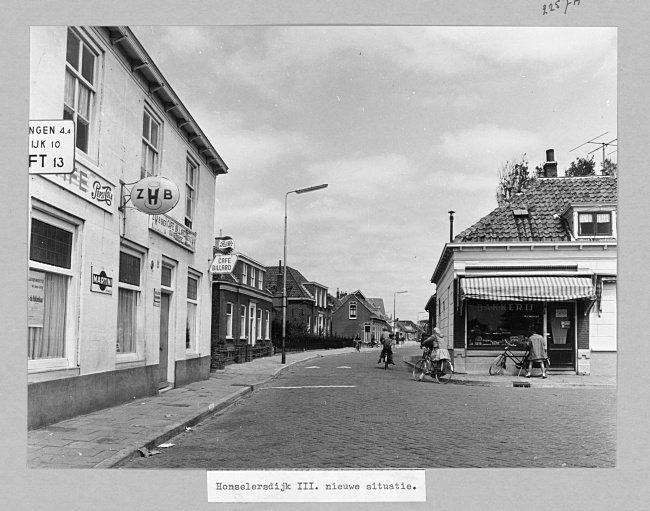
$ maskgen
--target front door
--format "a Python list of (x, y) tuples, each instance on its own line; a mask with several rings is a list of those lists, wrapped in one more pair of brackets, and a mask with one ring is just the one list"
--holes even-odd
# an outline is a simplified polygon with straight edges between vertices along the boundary
[(547, 310), (547, 331), (548, 353), (551, 368), (573, 368), (575, 364), (575, 303), (549, 303)]
[(164, 388), (168, 386), (168, 340), (169, 322), (170, 294), (162, 293), (161, 298), (160, 336), (159, 371), (159, 388)]

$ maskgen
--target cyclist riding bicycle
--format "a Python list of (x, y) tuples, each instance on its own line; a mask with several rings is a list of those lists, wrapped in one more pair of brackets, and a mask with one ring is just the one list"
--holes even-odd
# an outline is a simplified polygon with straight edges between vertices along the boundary
[(440, 342), (444, 337), (438, 327), (434, 327), (432, 335), (423, 341), (421, 343), (421, 347), (430, 349), (432, 353), (431, 359), (436, 361), (443, 359), (449, 359), (450, 357), (447, 349), (443, 348), (440, 348)]

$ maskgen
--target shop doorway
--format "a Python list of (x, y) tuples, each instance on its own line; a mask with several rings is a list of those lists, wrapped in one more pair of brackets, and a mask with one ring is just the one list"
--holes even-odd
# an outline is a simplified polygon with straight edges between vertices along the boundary
[(574, 368), (575, 364), (575, 303), (549, 303), (547, 310), (547, 331), (548, 353), (551, 368)]
[(170, 299), (171, 295), (166, 293), (161, 293), (160, 336), (159, 371), (159, 389), (165, 388), (169, 385), (168, 378), (168, 361), (169, 351), (168, 347), (169, 319)]

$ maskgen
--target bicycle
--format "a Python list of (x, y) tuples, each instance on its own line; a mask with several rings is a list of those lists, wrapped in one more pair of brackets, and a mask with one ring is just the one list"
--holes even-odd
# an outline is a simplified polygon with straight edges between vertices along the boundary
[(421, 359), (417, 361), (413, 369), (413, 376), (416, 381), (421, 381), (425, 375), (429, 375), (435, 378), (438, 383), (447, 384), (453, 376), (453, 366), (447, 354), (443, 353), (442, 352), (440, 360), (432, 360), (431, 357), (433, 350), (425, 347)]
[(501, 374), (506, 368), (506, 363), (508, 358), (514, 362), (515, 366), (518, 370), (518, 376), (520, 376), (521, 371), (528, 367), (529, 349), (527, 348), (522, 358), (515, 355), (510, 351), (510, 347), (515, 346), (515, 344), (505, 340), (506, 345), (503, 352), (499, 355), (498, 355), (489, 368), (489, 374), (494, 375)]

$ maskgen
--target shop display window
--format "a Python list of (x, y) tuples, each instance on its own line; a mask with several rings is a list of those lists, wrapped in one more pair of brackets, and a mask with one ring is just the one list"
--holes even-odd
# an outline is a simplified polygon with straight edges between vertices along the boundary
[(505, 344), (506, 340), (523, 349), (527, 343), (529, 326), (534, 325), (538, 330), (538, 334), (542, 332), (544, 315), (543, 302), (517, 302), (495, 301), (469, 301), (467, 305), (467, 349), (501, 349)]

